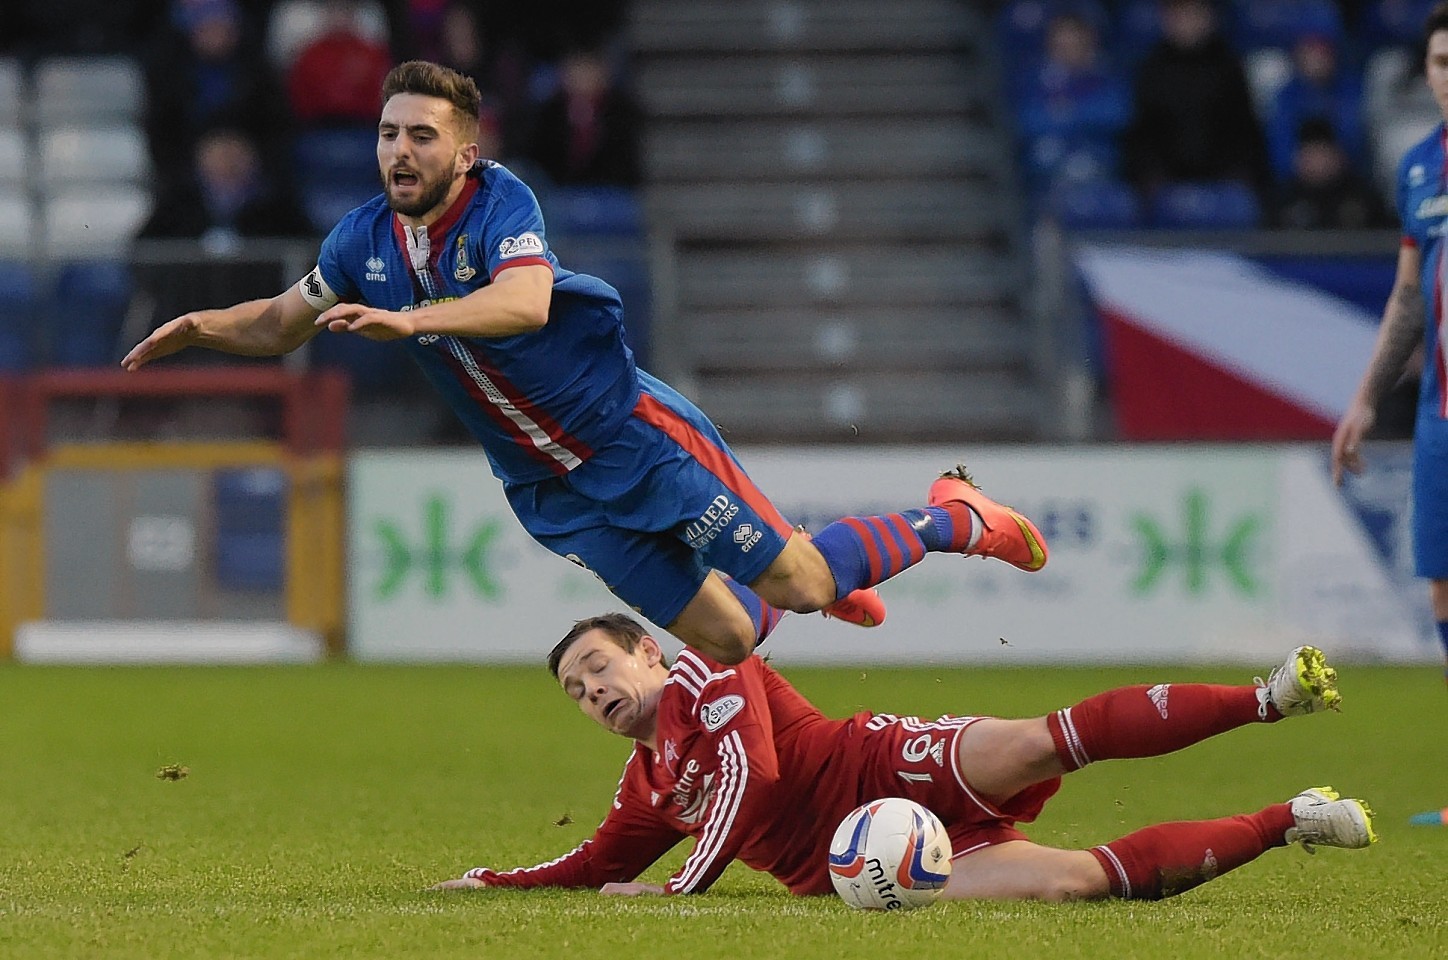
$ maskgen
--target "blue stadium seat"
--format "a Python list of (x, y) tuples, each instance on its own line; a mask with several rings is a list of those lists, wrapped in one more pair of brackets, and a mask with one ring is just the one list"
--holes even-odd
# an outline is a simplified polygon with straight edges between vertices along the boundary
[(642, 213), (637, 194), (629, 188), (604, 186), (586, 187), (560, 187), (549, 193), (545, 218), (550, 230), (556, 233), (568, 236), (587, 235), (642, 236)]
[(119, 358), (120, 334), (131, 301), (133, 282), (129, 266), (120, 260), (71, 261), (61, 268), (56, 288), (56, 303), (63, 306), (63, 321), (56, 329), (51, 345), (51, 361), (62, 366), (107, 366)]
[(1318, 34), (1335, 39), (1343, 37), (1343, 27), (1340, 12), (1333, 0), (1238, 0), (1235, 4), (1234, 35), (1238, 49), (1246, 51), (1267, 47), (1290, 48), (1301, 37), (1310, 34)]
[(22, 263), (0, 262), (0, 303), (5, 305), (0, 312), (0, 374), (23, 372), (35, 361), (34, 340), (38, 302), (37, 281), (31, 267)]
[(1250, 187), (1241, 181), (1221, 181), (1217, 182), (1184, 182), (1167, 184), (1158, 191), (1151, 205), (1150, 225), (1161, 229), (1251, 229), (1260, 225), (1262, 213), (1258, 199)]
[(1079, 181), (1066, 181), (1057, 185), (1048, 200), (1048, 209), (1064, 229), (1132, 229), (1142, 226), (1141, 206), (1138, 196), (1129, 185), (1115, 179), (1094, 179)]
[(307, 216), (313, 227), (324, 234), (330, 231), (343, 216), (354, 208), (370, 200), (381, 192), (380, 182), (374, 179), (370, 185), (334, 183), (320, 183), (301, 187), (302, 203)]
[(1359, 33), (1368, 47), (1391, 45), (1411, 47), (1421, 42), (1422, 27), (1427, 15), (1439, 0), (1378, 0), (1366, 9)]
[(370, 188), (372, 196), (380, 191), (376, 149), (378, 134), (374, 126), (308, 129), (298, 134), (293, 140), (293, 153), (297, 182), (303, 189), (328, 183), (344, 186)]
[(213, 507), (216, 525), (215, 577), (222, 588), (237, 590), (280, 590), (285, 584), (285, 544), (288, 484), (285, 474), (278, 468), (248, 468), (218, 471), (213, 478)]

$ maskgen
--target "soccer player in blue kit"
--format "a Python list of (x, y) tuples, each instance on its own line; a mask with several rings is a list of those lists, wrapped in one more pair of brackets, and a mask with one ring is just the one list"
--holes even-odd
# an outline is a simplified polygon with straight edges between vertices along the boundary
[[(1448, 131), (1442, 123), (1403, 155), (1397, 175), (1397, 207), (1402, 229), (1395, 280), (1368, 368), (1334, 434), (1331, 451), (1333, 480), (1340, 484), (1343, 471), (1362, 472), (1361, 442), (1373, 426), (1379, 402), (1399, 380), (1416, 345), (1422, 340), (1425, 360), (1414, 427), (1413, 509), (1412, 518), (1416, 574), (1430, 580), (1431, 606), (1448, 665), (1448, 360), (1443, 337), (1448, 320), (1444, 234), (1448, 227)], [(1426, 81), (1443, 116), (1448, 120), (1448, 3), (1436, 4), (1425, 21)]]
[(345, 215), (323, 243), (316, 267), (296, 285), (275, 297), (189, 313), (162, 324), (120, 362), (128, 371), (192, 345), (255, 357), (290, 352), (320, 333), (400, 342), (480, 443), (518, 519), (534, 540), (596, 574), (619, 598), (687, 644), (726, 664), (743, 661), (785, 611), (819, 611), (868, 626), (883, 618), (883, 605), (871, 588), (936, 551), (998, 558), (1026, 571), (1040, 570), (1047, 560), (1046, 542), (1028, 518), (983, 496), (960, 467), (933, 482), (925, 506), (891, 515), (840, 519), (810, 537), (794, 529), (750, 480), (708, 418), (669, 386), (637, 368), (624, 341), (620, 295), (603, 280), (564, 269), (548, 246), (540, 210), (530, 190), (501, 165), (478, 157), (479, 91), (471, 79), (437, 64), (414, 60), (395, 67), (383, 82), (377, 151), (383, 194)]

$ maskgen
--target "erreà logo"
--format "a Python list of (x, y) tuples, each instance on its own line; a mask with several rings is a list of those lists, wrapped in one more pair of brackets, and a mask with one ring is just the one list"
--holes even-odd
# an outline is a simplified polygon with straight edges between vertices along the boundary
[(387, 278), (384, 272), (386, 264), (381, 258), (374, 256), (365, 261), (366, 270), (365, 279), (369, 281), (385, 282)]
[(715, 732), (726, 724), (743, 709), (745, 702), (743, 696), (732, 694), (720, 698), (710, 703), (703, 705), (700, 710), (700, 719), (705, 729), (711, 732)]
[(544, 243), (534, 232), (527, 232), (514, 237), (504, 238), (499, 245), (499, 257), (505, 259), (523, 256), (541, 256), (544, 252)]

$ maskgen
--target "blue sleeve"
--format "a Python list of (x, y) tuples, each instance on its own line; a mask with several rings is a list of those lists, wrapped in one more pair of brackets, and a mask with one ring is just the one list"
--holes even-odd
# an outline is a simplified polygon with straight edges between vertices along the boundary
[(1410, 148), (1399, 161), (1395, 183), (1395, 204), (1402, 227), (1402, 233), (1406, 236), (1411, 235), (1410, 226), (1412, 222), (1408, 208), (1409, 203), (1408, 171), (1413, 161), (1416, 150)]
[(323, 241), (318, 257), (317, 266), (324, 281), (340, 302), (361, 302), (360, 289), (354, 277), (344, 269), (341, 251), (347, 241), (353, 234), (351, 225), (355, 218), (349, 215), (342, 218)]
[(478, 253), (487, 266), (489, 277), (496, 277), (500, 271), (509, 267), (533, 264), (556, 267), (556, 261), (548, 248), (541, 211), (531, 189), (504, 168), (498, 167), (493, 172), (492, 194)]

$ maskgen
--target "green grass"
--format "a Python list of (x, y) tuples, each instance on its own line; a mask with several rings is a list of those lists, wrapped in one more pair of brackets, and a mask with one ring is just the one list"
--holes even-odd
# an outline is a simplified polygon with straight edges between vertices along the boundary
[[(951, 903), (904, 915), (860, 915), (833, 898), (792, 899), (771, 879), (735, 865), (706, 896), (673, 900), (604, 898), (587, 892), (429, 894), (421, 888), (478, 864), (505, 867), (558, 856), (589, 835), (611, 796), (627, 744), (595, 729), (564, 700), (542, 669), (330, 667), (241, 669), (79, 669), (0, 667), (0, 958), (423, 957), (816, 958), (908, 956), (1102, 958), (1448, 957), (1448, 829), (1407, 826), (1409, 814), (1448, 804), (1448, 698), (1434, 669), (1344, 668), (1346, 712), (1239, 730), (1168, 758), (1100, 764), (1072, 776), (1030, 833), (1042, 843), (1076, 846), (1102, 842), (1149, 823), (1250, 811), (1322, 782), (1370, 799), (1379, 813), (1382, 842), (1368, 851), (1283, 849), (1173, 901), (1069, 904)], [(789, 676), (826, 711), (838, 715), (869, 705), (894, 712), (1035, 715), (1114, 685), (1145, 680), (1245, 680), (1242, 669), (1154, 668), (1077, 670), (791, 670)], [(166, 764), (185, 765), (190, 776), (172, 783), (155, 775)], [(659, 881), (681, 861), (682, 847), (648, 876)]]

